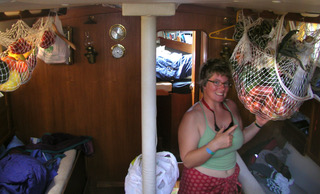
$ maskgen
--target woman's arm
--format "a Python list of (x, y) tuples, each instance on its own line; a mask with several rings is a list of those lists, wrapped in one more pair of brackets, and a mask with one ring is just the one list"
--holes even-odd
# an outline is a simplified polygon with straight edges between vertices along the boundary
[(266, 124), (269, 120), (270, 119), (265, 119), (257, 115), (255, 116), (257, 119), (243, 130), (244, 139), (244, 143), (246, 143), (252, 139), (260, 130), (262, 126)]
[(192, 110), (185, 113), (179, 126), (178, 133), (178, 138), (180, 155), (181, 159), (186, 167), (189, 168), (199, 166), (208, 160), (211, 156), (209, 153), (207, 153), (204, 147), (198, 149), (198, 143), (200, 139), (201, 135), (199, 131), (198, 126), (199, 121), (197, 121), (196, 114), (197, 113), (193, 110)]
[[(265, 119), (256, 115), (256, 121), (251, 124), (243, 129), (243, 126), (242, 120), (237, 106), (235, 102), (231, 100), (227, 100), (227, 104), (231, 110), (233, 114), (237, 120), (241, 130), (242, 128), (244, 139), (244, 143), (246, 143), (252, 139), (260, 130), (260, 128), (270, 120), (266, 119)], [(258, 127), (259, 125), (260, 127)]]

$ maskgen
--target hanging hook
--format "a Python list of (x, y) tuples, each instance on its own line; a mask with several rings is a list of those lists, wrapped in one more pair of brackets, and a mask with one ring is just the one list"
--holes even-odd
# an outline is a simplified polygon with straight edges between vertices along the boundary
[(221, 31), (224, 31), (231, 28), (235, 27), (235, 25), (233, 25), (219, 30), (217, 30), (215, 31), (210, 33), (209, 36), (210, 38), (222, 40), (232, 41), (236, 41), (234, 39), (224, 38), (212, 36), (216, 34), (219, 35)]
[(52, 26), (55, 33), (64, 41), (72, 48), (75, 50), (76, 50), (76, 46), (71, 42), (64, 37), (57, 29), (56, 25), (53, 23)]

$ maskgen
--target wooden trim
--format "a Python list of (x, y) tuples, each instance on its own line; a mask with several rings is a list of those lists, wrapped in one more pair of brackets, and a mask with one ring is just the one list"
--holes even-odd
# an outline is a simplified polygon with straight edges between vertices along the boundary
[(168, 39), (167, 39), (160, 37), (159, 36), (160, 41), (160, 45), (165, 45), (165, 46), (173, 49), (182, 51), (188, 53), (192, 53), (192, 44), (189, 44), (181, 42)]
[[(55, 12), (53, 12), (49, 9), (42, 9), (40, 13), (34, 14), (32, 14), (29, 10), (19, 11), (19, 14), (17, 15), (9, 16), (5, 15), (5, 12), (0, 12), (0, 21), (15, 20), (23, 18), (23, 19), (30, 18), (45, 17), (49, 15), (55, 15)], [(57, 12), (58, 15), (66, 15), (67, 11), (67, 8), (60, 8)]]

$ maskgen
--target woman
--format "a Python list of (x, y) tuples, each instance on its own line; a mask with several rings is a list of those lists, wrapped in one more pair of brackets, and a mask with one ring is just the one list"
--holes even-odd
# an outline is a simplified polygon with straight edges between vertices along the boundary
[(241, 185), (238, 181), (239, 167), (236, 163), (236, 150), (253, 137), (268, 120), (262, 118), (257, 115), (255, 122), (243, 129), (242, 122), (236, 105), (231, 99), (226, 99), (227, 93), (231, 85), (232, 77), (229, 66), (219, 59), (209, 60), (203, 65), (200, 74), (200, 84), (203, 94), (203, 98), (192, 106), (184, 115), (179, 127), (179, 144), (180, 156), (184, 164), (184, 168), (179, 188), (179, 194), (190, 193), (236, 193), (240, 192)]

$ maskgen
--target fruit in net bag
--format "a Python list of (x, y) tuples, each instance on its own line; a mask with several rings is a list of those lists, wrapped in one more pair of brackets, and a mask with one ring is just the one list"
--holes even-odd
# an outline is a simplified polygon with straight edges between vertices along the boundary
[(55, 41), (56, 37), (54, 33), (50, 31), (44, 31), (44, 32), (41, 39), (40, 46), (42, 48), (46, 49), (48, 48), (55, 43)]
[(13, 91), (19, 88), (21, 83), (21, 79), (19, 73), (16, 71), (10, 71), (10, 73), (8, 81), (3, 84), (0, 84), (0, 91), (3, 91), (8, 92)]
[(22, 54), (27, 52), (31, 50), (32, 48), (32, 46), (23, 38), (19, 38), (18, 40), (14, 42), (10, 45), (9, 44), (8, 50), (10, 53), (15, 54)]
[(9, 78), (9, 69), (7, 65), (4, 61), (0, 60), (0, 84), (2, 84), (6, 82)]

